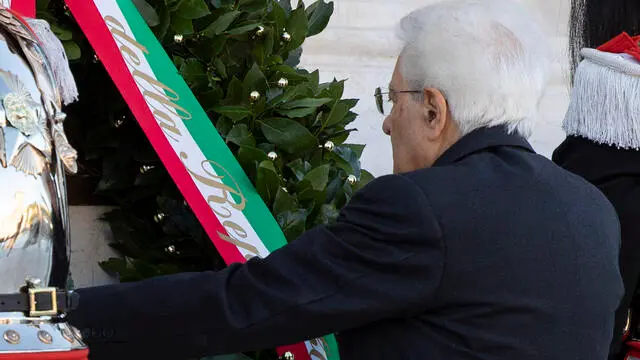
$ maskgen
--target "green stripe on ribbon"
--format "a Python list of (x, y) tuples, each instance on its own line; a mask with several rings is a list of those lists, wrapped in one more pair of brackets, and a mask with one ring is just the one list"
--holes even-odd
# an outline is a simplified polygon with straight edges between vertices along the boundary
[[(142, 43), (150, 51), (146, 56), (157, 79), (171, 88), (179, 94), (180, 98), (176, 103), (191, 112), (192, 118), (183, 122), (207, 159), (212, 160), (219, 164), (230, 174), (233, 179), (226, 176), (221, 180), (228, 186), (233, 187), (240, 186), (246, 198), (246, 208), (242, 211), (270, 253), (287, 244), (286, 239), (280, 227), (265, 204), (240, 165), (217, 131), (207, 115), (184, 80), (178, 73), (172, 61), (138, 12), (134, 4), (129, 0), (117, 0), (118, 4), (138, 42)], [(239, 202), (237, 196), (235, 201)]]
[[(184, 80), (178, 73), (174, 64), (145, 22), (131, 0), (117, 0), (117, 3), (131, 28), (137, 41), (144, 45), (150, 51), (146, 57), (157, 79), (171, 88), (179, 94), (181, 98), (175, 103), (186, 109), (189, 109), (193, 118), (183, 122), (207, 159), (214, 160), (227, 170), (240, 187), (244, 189), (247, 205), (243, 212), (268, 250), (272, 252), (287, 244), (286, 239), (280, 227), (244, 172), (242, 168), (224, 142), (188, 86)], [(332, 334), (324, 337), (328, 346), (327, 353), (327, 360), (339, 360), (338, 348), (336, 340)], [(235, 187), (234, 181), (226, 177), (221, 180), (230, 187)]]

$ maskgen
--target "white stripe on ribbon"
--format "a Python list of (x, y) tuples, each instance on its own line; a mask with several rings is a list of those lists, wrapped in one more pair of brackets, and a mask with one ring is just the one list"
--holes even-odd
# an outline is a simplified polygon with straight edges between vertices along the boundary
[(305, 342), (305, 345), (310, 356), (311, 360), (324, 360), (328, 359), (322, 338), (310, 340)]
[[(182, 158), (187, 168), (199, 175), (205, 176), (213, 180), (203, 169), (202, 165), (207, 159), (187, 129), (182, 119), (173, 111), (168, 111), (167, 106), (145, 95), (146, 105), (151, 110), (160, 109), (170, 116), (182, 136), (177, 139), (164, 133), (175, 153), (179, 155), (183, 153), (188, 155), (187, 159)], [(223, 218), (216, 215), (231, 237), (241, 237), (234, 226), (225, 226), (225, 219), (230, 219), (246, 231), (246, 237), (242, 237), (242, 242), (249, 245), (240, 246), (233, 244), (246, 259), (255, 256), (266, 257), (269, 252), (256, 233), (243, 212), (232, 207), (210, 202), (209, 203), (215, 213), (224, 214)], [(110, 15), (121, 23), (126, 34), (135, 40), (134, 34), (122, 12), (115, 1), (93, 1), (103, 19)], [(117, 37), (112, 33), (118, 46), (126, 46), (138, 56), (140, 64), (134, 64), (130, 61), (126, 61), (128, 70), (133, 75), (134, 69), (143, 72), (157, 80), (153, 71), (142, 50), (136, 47), (125, 39)], [(236, 203), (232, 197), (220, 189), (205, 185), (191, 176), (205, 200), (210, 196), (227, 196), (230, 202)], [(149, 82), (136, 77), (136, 82), (141, 93), (145, 91), (152, 91), (157, 94), (164, 95), (163, 91), (159, 93)], [(212, 167), (206, 162), (206, 169), (210, 174), (217, 175)], [(114, 28), (105, 23), (110, 30)]]
[[(170, 136), (165, 136), (177, 154), (184, 152), (188, 154), (188, 159), (184, 162), (188, 168), (203, 175), (201, 164), (207, 159), (191, 135), (180, 117), (175, 112), (168, 112), (182, 136), (178, 142)], [(230, 214), (229, 218), (246, 230), (246, 237), (241, 240), (252, 245), (257, 249), (257, 254), (237, 245), (238, 250), (245, 258), (255, 256), (266, 257), (269, 252), (258, 236), (246, 217), (242, 212), (231, 207), (216, 208), (215, 211)], [(116, 1), (93, 1), (96, 8), (103, 18), (111, 16), (120, 22), (128, 36), (135, 40), (134, 34), (117, 4)], [(130, 49), (135, 52), (141, 63), (133, 65), (125, 60), (128, 69), (132, 76), (135, 69), (142, 71), (156, 79), (154, 73), (143, 52), (132, 44), (128, 44)], [(328, 359), (323, 345), (319, 339), (304, 342), (311, 360), (323, 360)], [(204, 185), (192, 177), (200, 192), (205, 199), (210, 195), (219, 196), (226, 195), (221, 191), (215, 191), (209, 186)], [(146, 105), (152, 112), (154, 108), (162, 109), (162, 103), (145, 96)], [(140, 92), (150, 89), (143, 83), (137, 82)], [(114, 39), (119, 46), (125, 45), (122, 39)], [(207, 171), (215, 174), (212, 167), (208, 166)], [(234, 233), (233, 229), (225, 228), (230, 234)]]

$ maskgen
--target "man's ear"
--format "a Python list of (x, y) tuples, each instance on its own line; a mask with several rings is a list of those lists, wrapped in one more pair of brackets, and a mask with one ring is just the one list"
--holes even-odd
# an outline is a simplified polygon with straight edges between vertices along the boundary
[(448, 110), (448, 105), (443, 93), (439, 90), (434, 88), (424, 88), (423, 93), (424, 103), (423, 101), (424, 120), (427, 127), (427, 135), (430, 140), (435, 140), (441, 136), (447, 126), (449, 109)]

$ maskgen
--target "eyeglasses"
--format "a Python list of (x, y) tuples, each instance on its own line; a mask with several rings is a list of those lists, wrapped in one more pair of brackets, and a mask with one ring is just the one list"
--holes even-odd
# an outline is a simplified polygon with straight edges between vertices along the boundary
[[(384, 115), (385, 114), (384, 107), (384, 102), (390, 102), (390, 94), (409, 93), (422, 93), (422, 90), (410, 90), (398, 91), (390, 90), (387, 92), (382, 92), (382, 89), (380, 87), (376, 87), (374, 95), (375, 99), (377, 108), (380, 113)], [(385, 100), (382, 96), (387, 95)]]

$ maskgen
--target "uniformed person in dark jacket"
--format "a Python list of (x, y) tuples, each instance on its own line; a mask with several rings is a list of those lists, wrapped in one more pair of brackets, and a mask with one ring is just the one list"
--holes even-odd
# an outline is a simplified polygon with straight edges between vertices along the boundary
[[(636, 0), (572, 0), (570, 27), (570, 50), (574, 82), (570, 106), (563, 126), (568, 136), (554, 152), (553, 160), (562, 167), (579, 175), (598, 187), (615, 207), (621, 224), (621, 250), (619, 263), (625, 289), (625, 294), (616, 313), (610, 360), (625, 359), (626, 350), (623, 344), (625, 338), (640, 336), (636, 328), (640, 319), (638, 311), (628, 312), (633, 308), (638, 308), (638, 296), (640, 273), (640, 58), (636, 58), (624, 52), (617, 54), (601, 54), (592, 50), (608, 43), (605, 50), (629, 48), (632, 54), (634, 46), (640, 55), (637, 40), (629, 39), (619, 35), (624, 31), (629, 35), (640, 35), (640, 2)], [(623, 42), (616, 41), (615, 47), (610, 41), (616, 37)]]
[(612, 334), (614, 312), (622, 295), (622, 283), (617, 265), (620, 231), (614, 208), (595, 187), (534, 152), (525, 138), (530, 134), (549, 71), (550, 56), (544, 34), (522, 8), (508, 1), (456, 0), (421, 8), (404, 18), (399, 28), (405, 45), (399, 57), (388, 91), (378, 92), (380, 109), (387, 114), (382, 128), (391, 137), (395, 174), (378, 178), (356, 194), (333, 225), (317, 227), (266, 258), (233, 265), (220, 272), (188, 273), (138, 282), (77, 290), (81, 301), (68, 320), (86, 333), (111, 335), (86, 338), (94, 359), (182, 359), (266, 348), (293, 343), (336, 332), (342, 360), (402, 359), (409, 360), (499, 359), (504, 360), (605, 360)]

